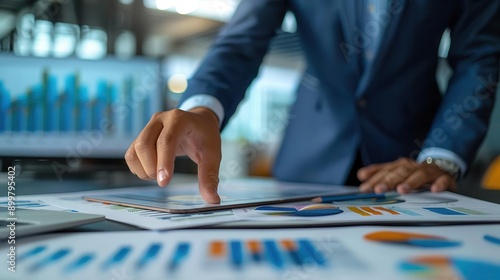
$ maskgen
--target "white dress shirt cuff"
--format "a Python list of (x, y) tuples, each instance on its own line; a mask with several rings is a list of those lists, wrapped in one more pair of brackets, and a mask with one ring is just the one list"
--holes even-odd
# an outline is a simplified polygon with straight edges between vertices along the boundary
[(462, 177), (465, 173), (467, 169), (467, 165), (458, 155), (451, 151), (446, 149), (434, 147), (435, 148), (427, 148), (421, 151), (416, 161), (420, 163), (426, 161), (427, 157), (436, 158), (445, 160), (450, 161), (458, 165), (460, 169), (460, 173)]
[(213, 111), (217, 116), (219, 120), (219, 127), (221, 126), (224, 119), (224, 109), (222, 105), (219, 100), (212, 96), (204, 94), (198, 94), (200, 95), (195, 95), (185, 100), (178, 108), (184, 111), (188, 111), (194, 108), (201, 107), (207, 108)]

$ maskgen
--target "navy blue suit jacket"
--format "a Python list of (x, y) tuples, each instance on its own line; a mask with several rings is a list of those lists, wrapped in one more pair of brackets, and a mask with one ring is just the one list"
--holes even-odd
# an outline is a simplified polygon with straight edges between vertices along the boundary
[[(422, 148), (437, 147), (452, 151), (467, 163), (471, 162), (487, 130), (499, 73), (500, 33), (500, 0), (393, 0), (383, 23), (386, 27), (378, 55), (370, 68), (361, 70), (359, 53), (369, 33), (356, 25), (356, 19), (347, 15), (353, 0), (242, 0), (231, 21), (223, 28), (210, 51), (191, 80), (183, 100), (195, 94), (207, 94), (216, 97), (222, 104), (225, 110), (224, 126), (244, 96), (247, 88), (257, 74), (271, 39), (279, 27), (287, 10), (295, 14), (307, 64), (303, 79), (297, 91), (297, 99), (290, 112), (290, 119), (280, 151), (276, 159), (274, 171), (276, 177), (283, 180), (341, 184), (346, 179), (357, 152), (361, 153), (364, 164), (392, 161), (400, 157), (416, 157)], [(451, 30), (452, 41), (448, 61), (454, 72), (444, 96), (439, 90), (436, 81), (436, 72), (440, 39), (447, 28)]]

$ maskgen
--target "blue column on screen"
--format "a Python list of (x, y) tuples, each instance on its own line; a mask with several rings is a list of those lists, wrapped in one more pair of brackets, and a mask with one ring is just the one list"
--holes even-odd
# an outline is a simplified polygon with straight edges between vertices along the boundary
[(4, 86), (2, 82), (0, 80), (0, 116), (4, 116), (0, 121), (0, 132), (6, 131), (8, 128), (8, 123), (12, 118), (11, 99), (10, 95), (6, 88)]
[(79, 89), (77, 102), (78, 110), (77, 109), (78, 115), (76, 116), (77, 120), (77, 131), (84, 131), (89, 130), (90, 127), (88, 126), (90, 118), (89, 105), (89, 97), (88, 90), (86, 86), (81, 86)]
[(61, 108), (60, 117), (60, 130), (64, 132), (68, 132), (73, 130), (73, 126), (74, 120), (73, 115), (75, 99), (76, 78), (73, 74), (66, 77), (64, 93), (61, 97), (61, 103), (60, 110)]
[(27, 97), (23, 95), (21, 95), (17, 97), (17, 99), (13, 102), (12, 107), (12, 131), (16, 132), (25, 131), (26, 131), (27, 127)]
[(126, 108), (128, 108), (128, 111), (126, 112), (125, 125), (125, 131), (127, 135), (133, 134), (133, 121), (134, 112), (137, 108), (138, 103), (137, 105), (135, 102), (136, 101), (134, 96), (134, 82), (132, 78), (128, 78), (125, 83), (123, 100), (126, 105)]
[(93, 130), (97, 130), (101, 129), (100, 126), (101, 123), (104, 119), (105, 112), (107, 99), (107, 85), (105, 81), (100, 81), (98, 82), (97, 93), (93, 103), (92, 114), (92, 128)]
[[(118, 94), (118, 88), (114, 85), (110, 85), (108, 88), (108, 93), (107, 110), (106, 117), (109, 124), (113, 124), (112, 125), (116, 130), (116, 121), (117, 121), (114, 115), (113, 105), (117, 102)], [(114, 131), (106, 131), (106, 133), (111, 133)]]
[(150, 96), (145, 96), (144, 100), (143, 101), (143, 109), (142, 107), (143, 113), (143, 119), (141, 123), (141, 129), (146, 126), (152, 115), (150, 103)]
[(35, 85), (32, 89), (28, 94), (28, 131), (32, 132), (41, 131), (43, 130), (43, 108), (44, 104), (43, 95), (43, 85)]
[(46, 95), (46, 105), (45, 116), (44, 131), (57, 131), (57, 100), (58, 96), (57, 89), (57, 81), (56, 77), (52, 76), (47, 76)]

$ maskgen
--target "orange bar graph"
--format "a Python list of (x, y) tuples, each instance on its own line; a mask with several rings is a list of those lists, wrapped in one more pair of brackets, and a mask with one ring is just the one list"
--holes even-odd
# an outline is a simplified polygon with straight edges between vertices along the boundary
[(296, 250), (296, 246), (294, 242), (294, 241), (287, 239), (285, 239), (281, 241), (282, 246), (288, 251), (294, 251)]
[(255, 240), (249, 240), (247, 243), (247, 247), (250, 253), (251, 252), (253, 254), (259, 254), (262, 250), (262, 248), (260, 242)]
[(395, 215), (399, 215), (400, 213), (393, 210), (382, 207), (374, 207), (375, 209), (389, 213)]
[(208, 251), (209, 256), (216, 258), (224, 257), (224, 256), (226, 252), (225, 243), (222, 241), (214, 241), (210, 243)]
[(382, 215), (384, 214), (380, 212), (372, 209), (373, 208), (367, 207), (361, 207), (361, 209), (371, 214), (376, 215)]
[(363, 216), (371, 216), (371, 214), (366, 212), (362, 210), (357, 207), (351, 207), (353, 206), (349, 207), (348, 208), (348, 209), (355, 213), (360, 215)]

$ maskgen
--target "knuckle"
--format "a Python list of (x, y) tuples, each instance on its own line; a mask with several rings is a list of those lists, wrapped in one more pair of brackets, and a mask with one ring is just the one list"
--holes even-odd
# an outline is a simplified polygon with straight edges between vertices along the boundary
[(185, 114), (185, 111), (181, 110), (177, 108), (175, 109), (173, 109), (169, 111), (169, 113), (172, 118), (177, 119), (181, 117)]
[(135, 142), (134, 146), (135, 150), (139, 152), (145, 152), (150, 150), (151, 149), (151, 145), (142, 139), (139, 139)]
[(416, 174), (420, 177), (426, 177), (430, 175), (430, 173), (428, 169), (418, 169), (416, 172)]
[(137, 175), (140, 179), (145, 180), (149, 180), (150, 178), (145, 174), (139, 174)]
[(171, 144), (172, 145), (174, 137), (171, 133), (169, 133), (159, 138), (158, 138), (156, 142), (156, 145), (157, 149), (163, 150), (168, 148)]
[(153, 169), (149, 169), (145, 171), (147, 176), (148, 176), (148, 179), (152, 179), (156, 178), (156, 171)]
[(402, 165), (406, 165), (410, 164), (410, 160), (409, 159), (405, 157), (402, 157), (398, 159), (398, 163)]
[(413, 169), (411, 166), (407, 165), (401, 165), (403, 166), (399, 166), (397, 170), (399, 175), (402, 177), (404, 177), (409, 176), (407, 175), (413, 171)]
[(389, 173), (387, 174), (386, 174), (384, 178), (384, 182), (388, 184), (392, 184), (397, 180), (399, 176), (395, 173)]
[(128, 151), (127, 151), (124, 157), (126, 162), (128, 163), (132, 163), (132, 162), (136, 161), (137, 157), (135, 153), (130, 150)]
[(156, 120), (160, 120), (162, 118), (163, 114), (163, 112), (156, 112), (152, 115), (151, 119)]
[(213, 170), (209, 172), (208, 175), (209, 180), (213, 182), (218, 184), (219, 183), (219, 179), (218, 172), (217, 172)]

